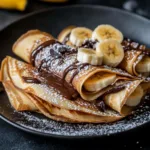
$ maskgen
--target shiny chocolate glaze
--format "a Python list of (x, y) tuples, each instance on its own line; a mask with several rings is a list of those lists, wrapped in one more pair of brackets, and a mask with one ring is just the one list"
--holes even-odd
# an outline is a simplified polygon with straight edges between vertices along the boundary
[(63, 78), (64, 80), (69, 71), (76, 69), (76, 70), (72, 75), (70, 79), (69, 83), (73, 83), (72, 82), (74, 78), (80, 71), (80, 70), (84, 68), (84, 67), (90, 65), (87, 63), (76, 64), (78, 63), (76, 62), (66, 68), (63, 73)]
[(87, 39), (89, 40), (85, 40), (84, 42), (80, 47), (88, 48), (95, 49), (96, 49), (96, 43), (99, 41), (95, 40), (93, 40)]
[[(70, 84), (76, 75), (77, 74), (73, 74), (71, 77), (70, 83), (67, 83), (69, 82), (66, 82), (65, 78), (68, 72), (74, 69), (78, 69), (78, 68), (75, 63), (72, 64), (65, 69), (62, 77), (58, 76), (53, 70), (51, 70), (52, 63), (56, 61), (57, 58), (59, 62), (58, 65), (61, 65), (63, 62), (65, 57), (72, 54), (77, 53), (77, 50), (64, 45), (55, 40), (50, 40), (46, 42), (37, 47), (32, 53), (31, 56), (31, 61), (34, 66), (38, 69), (39, 75), (45, 79), (45, 83), (57, 89), (61, 94), (62, 95), (68, 99), (72, 99), (76, 98), (78, 94), (71, 84)], [(44, 52), (46, 52), (47, 50), (48, 54)], [(81, 67), (80, 65), (79, 67)]]
[(116, 93), (126, 88), (126, 86), (124, 85), (117, 85), (119, 86), (115, 86), (111, 89), (106, 92), (105, 93), (103, 96), (104, 97), (109, 94)]
[(40, 73), (39, 71), (39, 76), (42, 78), (44, 78), (43, 84), (44, 83), (52, 87), (53, 87), (58, 90), (58, 92), (66, 98), (70, 100), (73, 100), (77, 98), (78, 96), (78, 92), (69, 84), (64, 80), (58, 76), (52, 73), (44, 72), (46, 71), (41, 71)]

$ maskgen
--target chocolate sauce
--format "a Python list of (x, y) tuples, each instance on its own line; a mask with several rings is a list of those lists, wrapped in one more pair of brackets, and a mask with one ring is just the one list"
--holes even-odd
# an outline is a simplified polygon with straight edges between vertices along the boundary
[(84, 41), (84, 42), (80, 47), (88, 48), (95, 49), (97, 47), (95, 47), (97, 42), (99, 42), (97, 40), (93, 41), (94, 40), (88, 40)]
[(65, 80), (65, 78), (68, 73), (69, 72), (75, 69), (77, 70), (72, 74), (72, 75), (70, 79), (69, 83), (73, 83), (72, 82), (74, 78), (80, 71), (82, 69), (86, 66), (90, 64), (86, 63), (76, 64), (78, 62), (76, 62), (66, 68), (63, 73), (63, 80)]
[[(63, 62), (64, 58), (71, 54), (77, 53), (77, 50), (62, 44), (55, 40), (50, 40), (46, 42), (37, 47), (32, 53), (31, 56), (31, 61), (34, 66), (38, 69), (39, 75), (39, 76), (44, 78), (45, 80), (44, 82), (49, 85), (57, 89), (62, 95), (68, 99), (74, 99), (78, 94), (76, 90), (70, 84), (65, 81), (65, 77), (69, 71), (70, 71), (73, 69), (78, 69), (76, 65), (75, 67), (74, 64), (70, 65), (66, 71), (65, 75), (62, 76), (64, 77), (59, 77), (55, 72), (51, 70), (52, 64), (57, 58), (59, 62), (58, 65), (61, 65)], [(70, 79), (73, 80), (74, 77)]]
[(104, 112), (106, 110), (106, 106), (104, 102), (104, 97), (109, 94), (116, 93), (124, 89), (125, 89), (125, 85), (121, 85), (114, 87), (106, 92), (96, 100), (96, 104), (97, 108)]
[(41, 83), (41, 81), (35, 78), (29, 77), (24, 77), (23, 75), (22, 79), (23, 77), (24, 82), (28, 83), (32, 83), (39, 84)]
[(72, 75), (70, 81), (71, 84), (74, 78), (80, 71), (80, 70), (84, 68), (84, 67), (90, 65), (87, 63), (83, 63), (78, 65), (76, 70)]
[(49, 40), (40, 45), (34, 50), (33, 51), (30, 58), (30, 62), (34, 65), (35, 57), (36, 59), (37, 54), (41, 51), (46, 47), (50, 45), (52, 45), (56, 43), (62, 44), (55, 40)]
[(150, 56), (150, 52), (149, 49), (147, 49), (145, 45), (140, 45), (140, 44), (129, 39), (125, 38), (122, 43), (122, 44), (124, 51), (133, 50), (141, 51), (142, 53), (142, 54)]
[(45, 72), (46, 71), (41, 71), (39, 74), (39, 76), (44, 78), (43, 84), (44, 83), (52, 87), (53, 87), (58, 90), (58, 92), (66, 98), (70, 100), (73, 100), (78, 97), (78, 92), (64, 80), (58, 76), (54, 74)]
[(104, 97), (109, 94), (114, 93), (116, 93), (124, 89), (125, 89), (126, 86), (124, 85), (120, 85), (116, 86), (104, 93), (106, 94), (102, 95), (102, 97)]
[(65, 44), (69, 41), (70, 35), (72, 33), (68, 33), (70, 34), (67, 34), (62, 43)]

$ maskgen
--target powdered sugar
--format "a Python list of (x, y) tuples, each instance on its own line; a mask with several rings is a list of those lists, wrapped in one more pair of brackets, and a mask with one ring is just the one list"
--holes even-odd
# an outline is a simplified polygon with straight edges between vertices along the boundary
[(114, 123), (100, 124), (73, 124), (65, 123), (54, 121), (45, 117), (42, 115), (36, 113), (24, 112), (13, 112), (20, 116), (19, 117), (16, 121), (16, 122), (22, 126), (35, 131), (42, 133), (50, 134), (54, 135), (69, 136), (96, 136), (105, 135), (109, 136), (111, 134), (120, 132), (135, 128), (136, 127), (141, 125), (149, 121), (150, 119), (150, 108), (148, 104), (149, 98), (149, 96), (145, 96), (145, 101), (137, 110), (132, 113), (134, 114), (120, 121)]

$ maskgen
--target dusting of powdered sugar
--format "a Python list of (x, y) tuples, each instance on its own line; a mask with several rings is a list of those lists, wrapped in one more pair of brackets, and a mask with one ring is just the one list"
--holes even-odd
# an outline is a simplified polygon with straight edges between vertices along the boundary
[(65, 136), (95, 136), (108, 135), (108, 136), (111, 134), (120, 132), (135, 128), (136, 127), (141, 125), (149, 121), (150, 121), (150, 112), (149, 101), (150, 97), (148, 95), (146, 96), (145, 96), (143, 104), (137, 109), (134, 111), (133, 112), (131, 116), (125, 118), (125, 119), (118, 121), (114, 123), (100, 124), (76, 124), (64, 123), (51, 120), (42, 115), (37, 113), (25, 112), (14, 112), (16, 116), (18, 116), (15, 120), (16, 123), (22, 126), (31, 130), (36, 131), (40, 133), (50, 134), (54, 135)]

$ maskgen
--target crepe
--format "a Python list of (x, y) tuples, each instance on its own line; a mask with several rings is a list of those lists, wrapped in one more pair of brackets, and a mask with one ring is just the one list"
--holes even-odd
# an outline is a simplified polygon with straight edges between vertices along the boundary
[[(124, 115), (120, 115), (111, 109), (107, 108), (104, 112), (100, 111), (95, 105), (94, 103), (89, 103), (79, 98), (73, 101), (66, 99), (60, 95), (59, 94), (55, 89), (44, 84), (27, 83), (23, 80), (22, 76), (30, 77), (34, 78), (34, 73), (32, 72), (36, 71), (36, 69), (30, 65), (26, 64), (23, 62), (17, 60), (10, 57), (8, 57), (4, 59), (1, 70), (2, 82), (5, 88), (11, 103), (14, 108), (19, 111), (34, 111), (42, 113), (46, 116), (50, 118), (55, 120), (75, 123), (76, 122), (90, 122), (95, 123), (108, 122), (112, 122), (120, 119), (124, 117)], [(19, 106), (15, 104), (18, 103), (23, 107), (17, 107)], [(22, 100), (20, 103), (20, 99)]]
[[(53, 74), (61, 79), (62, 79), (67, 68), (68, 70), (66, 75), (64, 79), (69, 84), (77, 91), (82, 99), (91, 103), (95, 103), (98, 101), (102, 101), (112, 109), (118, 112), (123, 115), (128, 115), (134, 108), (134, 106), (127, 106), (127, 103), (132, 95), (136, 95), (136, 89), (140, 87), (143, 79), (133, 76), (120, 69), (112, 68), (105, 66), (92, 66), (88, 64), (79, 69), (78, 66), (80, 67), (84, 64), (77, 63), (75, 67), (73, 63), (76, 63), (76, 48), (69, 47), (54, 40), (50, 36), (51, 40), (44, 42), (42, 40), (41, 44), (36, 47), (34, 42), (26, 46), (26, 42), (22, 41), (28, 41), (29, 35), (35, 40), (32, 41), (39, 41), (40, 39), (31, 34), (35, 31), (30, 31), (19, 38), (13, 47), (13, 52), (18, 56), (22, 58), (29, 63), (35, 66), (40, 71), (33, 76), (38, 78), (42, 77), (43, 83), (49, 84), (49, 80), (53, 80), (53, 78), (48, 78)], [(116, 75), (114, 82), (103, 88), (97, 91), (89, 91), (85, 90), (84, 86), (87, 81), (92, 78), (97, 74), (101, 75), (101, 73), (106, 74), (112, 75)], [(64, 53), (64, 49), (67, 50), (67, 58), (65, 54), (62, 57), (57, 59), (53, 59), (52, 55), (50, 55), (50, 48), (56, 57), (58, 52)], [(147, 89), (143, 90), (142, 88), (142, 93), (140, 96), (140, 102), (142, 98), (145, 94)], [(68, 68), (71, 64), (76, 69), (70, 70)], [(51, 66), (47, 65), (48, 62), (53, 62)], [(25, 57), (22, 55), (22, 50), (24, 54), (28, 53)], [(43, 76), (43, 72), (46, 72), (46, 76)], [(31, 57), (34, 54), (36, 56), (35, 58)], [(105, 76), (101, 79), (105, 81)], [(46, 64), (42, 63), (46, 60)], [(75, 74), (74, 78), (71, 77)], [(56, 82), (62, 82), (59, 80)], [(66, 99), (72, 99), (71, 97)], [(75, 95), (74, 99), (77, 97)], [(44, 97), (39, 97), (42, 99)], [(42, 73), (38, 73), (41, 71)], [(39, 93), (37, 92), (35, 95)], [(20, 48), (23, 47), (23, 49)], [(56, 50), (59, 49), (59, 51)], [(73, 94), (75, 93), (70, 93)]]
[[(68, 57), (64, 56), (63, 61), (63, 63), (60, 63), (60, 59), (56, 59), (51, 54), (50, 56), (49, 49), (47, 48), (43, 48), (43, 51), (39, 52), (36, 57), (34, 61), (35, 62), (32, 62), (31, 57), (32, 54), (35, 49), (35, 45), (33, 49), (32, 46), (27, 45), (22, 41), (28, 40), (28, 34), (31, 33), (30, 35), (31, 35), (33, 31), (30, 31), (22, 36), (21, 39), (17, 40), (13, 47), (13, 52), (17, 55), (22, 58), (26, 61), (34, 65), (39, 69), (43, 70), (48, 73), (51, 72), (61, 78), (63, 78), (63, 77), (65, 73), (65, 81), (73, 85), (74, 89), (76, 89), (80, 95), (83, 99), (89, 101), (93, 101), (99, 97), (107, 90), (111, 87), (109, 85), (105, 88), (98, 91), (94, 91), (90, 92), (85, 90), (84, 87), (85, 82), (90, 78), (91, 78), (97, 74), (101, 74), (101, 73), (105, 74), (116, 75), (116, 78), (113, 84), (117, 82), (119, 80), (125, 80), (123, 81), (136, 79), (136, 78), (125, 72), (119, 69), (111, 68), (110, 68), (106, 66), (99, 67), (95, 66), (92, 66), (88, 64), (84, 64), (76, 63), (77, 59), (76, 58), (76, 53), (72, 53), (67, 56)], [(48, 41), (54, 45), (53, 49), (58, 49), (55, 47), (59, 47), (59, 49), (63, 49), (66, 48), (69, 52), (74, 51), (76, 50), (72, 48), (62, 44), (56, 43), (58, 45), (53, 44), (54, 40), (50, 41)], [(43, 60), (44, 62), (45, 60), (49, 63), (52, 59), (53, 62), (51, 66), (50, 66), (46, 64), (42, 64)], [(22, 53), (27, 54), (24, 58), (22, 54)], [(39, 40), (36, 36), (34, 41)], [(77, 71), (79, 68), (80, 72), (78, 74)], [(41, 44), (37, 49), (42, 47)], [(69, 68), (70, 66), (75, 69), (73, 69)], [(30, 44), (34, 46), (34, 43)], [(21, 50), (20, 47), (24, 47)], [(73, 74), (75, 74), (74, 78)], [(34, 34), (33, 37), (31, 38), (34, 38)], [(65, 70), (70, 70), (68, 71)]]

